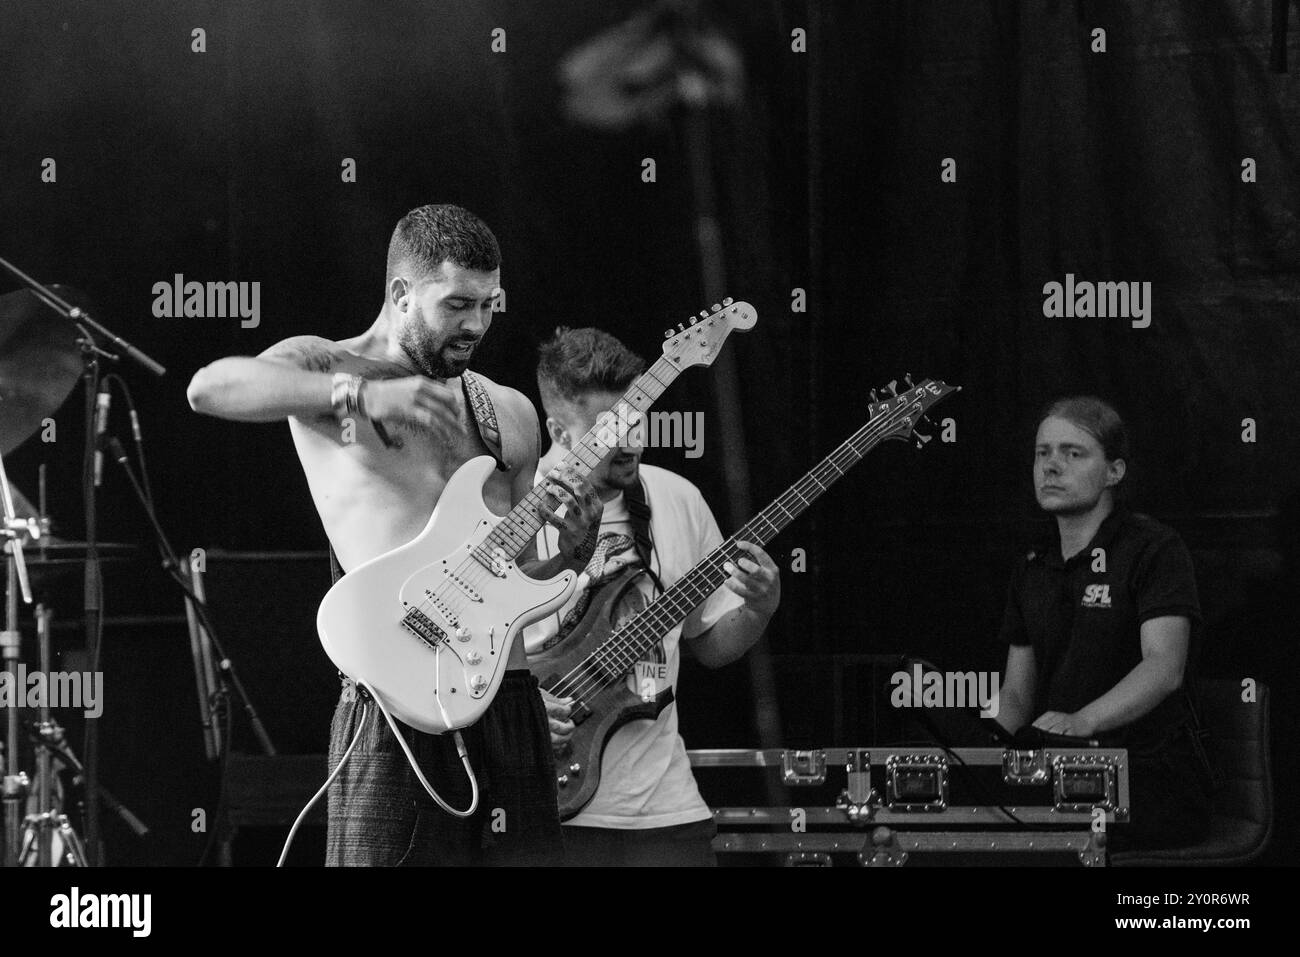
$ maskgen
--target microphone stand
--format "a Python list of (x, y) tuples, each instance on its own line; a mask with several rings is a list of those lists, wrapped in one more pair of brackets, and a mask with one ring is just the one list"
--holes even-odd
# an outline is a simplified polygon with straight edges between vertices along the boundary
[[(180, 563), (143, 488), (130, 467), (126, 451), (115, 437), (108, 436), (106, 444), (112, 457), (123, 469), (151, 525), (162, 556), (161, 566), (183, 591), (188, 602), (201, 621), (220, 658), (217, 666), (222, 686), (217, 694), (223, 701), (228, 700), (232, 692), (242, 706), (264, 753), (274, 756), (277, 752), (267, 732), (235, 670), (234, 664), (219, 640), (209, 615), (206, 601), (199, 597), (180, 569)], [(230, 747), (227, 739), (225, 746)]]
[[(0, 256), (0, 266), (30, 289), (37, 298), (61, 316), (78, 327), (84, 367), (86, 454), (83, 466), (83, 492), (86, 529), (86, 559), (84, 573), (84, 634), (92, 671), (98, 671), (102, 630), (101, 577), (96, 539), (96, 502), (92, 467), (94, 447), (95, 407), (99, 373), (98, 360), (100, 356), (117, 361), (121, 353), (156, 376), (163, 376), (166, 371), (164, 367), (126, 340), (112, 332), (79, 307), (65, 300), (53, 289), (39, 282)], [(87, 718), (85, 737), (87, 863), (94, 865), (103, 863), (99, 832), (98, 741), (98, 719)], [(96, 344), (95, 335), (100, 337), (114, 352), (103, 350)], [(11, 764), (16, 756), (10, 755)]]

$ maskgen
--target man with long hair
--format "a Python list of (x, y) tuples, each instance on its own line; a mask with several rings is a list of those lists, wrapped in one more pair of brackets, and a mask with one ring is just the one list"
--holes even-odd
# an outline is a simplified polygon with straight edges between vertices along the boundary
[(1200, 740), (1186, 673), (1200, 614), (1192, 557), (1178, 535), (1160, 522), (1128, 510), (1121, 498), (1129, 457), (1127, 430), (1115, 408), (1093, 396), (1076, 396), (1052, 402), (1039, 416), (1034, 449), (1033, 480), (1038, 505), (1053, 519), (1048, 537), (1016, 565), (999, 639), (1009, 648), (996, 719), (1010, 733), (1028, 724), (1047, 732), (1098, 739), (1103, 746), (1129, 749), (1132, 822), (1110, 847), (1192, 845), (1209, 825), (1210, 772)]

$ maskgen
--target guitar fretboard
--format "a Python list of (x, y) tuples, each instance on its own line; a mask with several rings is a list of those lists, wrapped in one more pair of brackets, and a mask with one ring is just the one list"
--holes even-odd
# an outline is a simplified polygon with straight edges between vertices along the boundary
[[(473, 557), (486, 568), (491, 569), (499, 557), (514, 560), (535, 537), (545, 523), (538, 513), (538, 507), (547, 497), (541, 484), (533, 487), (494, 528), (474, 550)], [(661, 357), (629, 387), (612, 410), (617, 418), (621, 414), (625, 423), (633, 412), (643, 414), (672, 383), (680, 372), (667, 357)], [(587, 476), (618, 443), (618, 429), (598, 423), (581, 438), (559, 464), (559, 468), (573, 467), (582, 476)], [(610, 439), (613, 444), (606, 444), (601, 438)]]
[(922, 386), (889, 402), (889, 408), (879, 413), (786, 491), (606, 640), (591, 656), (598, 672), (603, 672), (606, 681), (616, 680), (646, 654), (659, 639), (707, 599), (728, 577), (724, 564), (746, 554), (735, 543), (743, 541), (765, 545), (862, 459), (874, 446), (887, 437), (906, 419), (921, 412)]

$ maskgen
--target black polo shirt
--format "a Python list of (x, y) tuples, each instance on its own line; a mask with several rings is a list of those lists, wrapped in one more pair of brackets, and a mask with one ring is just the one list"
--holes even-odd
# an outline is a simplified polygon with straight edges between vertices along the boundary
[[(1037, 675), (1033, 720), (1045, 711), (1074, 712), (1108, 692), (1142, 660), (1140, 625), (1151, 618), (1175, 615), (1190, 618), (1195, 643), (1201, 616), (1191, 555), (1177, 533), (1151, 518), (1117, 506), (1103, 522), (1090, 543), (1067, 562), (1062, 559), (1056, 522), (1052, 521), (1047, 538), (1018, 563), (1013, 573), (1000, 637), (1006, 644), (1033, 646)], [(1189, 716), (1186, 694), (1181, 688), (1143, 717), (1125, 727), (1099, 735), (1104, 746), (1135, 748), (1143, 744), (1154, 745)]]

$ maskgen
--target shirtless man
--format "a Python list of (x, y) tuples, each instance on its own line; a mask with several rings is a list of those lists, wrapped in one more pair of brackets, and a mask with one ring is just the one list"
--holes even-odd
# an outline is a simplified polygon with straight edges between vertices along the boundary
[[(384, 308), (362, 335), (336, 342), (313, 336), (292, 336), (257, 356), (223, 358), (197, 371), (188, 389), (189, 403), (198, 412), (238, 421), (265, 422), (287, 420), (314, 502), (342, 570), (350, 569), (406, 543), (423, 530), (451, 474), (475, 455), (492, 454), (505, 466), (492, 474), (484, 489), (486, 503), (497, 515), (505, 515), (533, 486), (540, 437), (536, 412), (524, 395), (466, 371), (476, 346), (491, 325), (493, 301), (499, 293), (500, 249), (491, 231), (473, 214), (454, 206), (424, 206), (399, 221), (389, 246)], [(481, 720), (462, 732), (483, 793), (473, 818), (455, 818), (436, 807), (420, 785), (385, 721), (374, 710), (347, 766), (329, 790), (328, 865), (559, 863), (562, 853), (548, 724), (535, 679), (528, 673), (522, 641), (514, 643), (500, 690)], [(601, 500), (578, 474), (556, 474), (546, 485), (556, 505), (541, 507), (541, 517), (559, 530), (559, 555), (538, 563), (533, 546), (521, 556), (521, 566), (538, 579), (586, 567), (602, 512)], [(430, 782), (452, 807), (468, 807), (471, 791), (451, 735), (427, 735), (406, 727), (405, 736)], [(330, 769), (336, 766), (365, 713), (353, 683), (346, 680), (331, 730)]]

